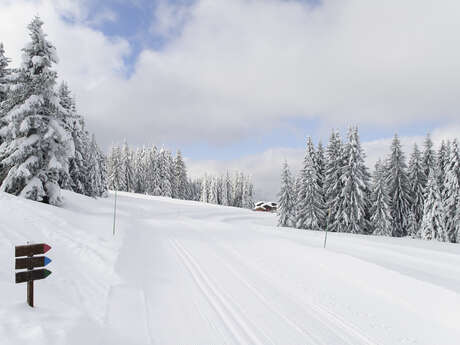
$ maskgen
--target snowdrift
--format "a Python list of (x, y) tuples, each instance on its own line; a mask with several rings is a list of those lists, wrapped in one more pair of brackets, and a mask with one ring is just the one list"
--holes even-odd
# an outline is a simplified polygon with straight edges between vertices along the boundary
[[(241, 209), (119, 192), (116, 235), (112, 237), (113, 197), (96, 200), (65, 191), (65, 206), (57, 208), (0, 193), (0, 306), (0, 338), (2, 344), (281, 344), (359, 345), (364, 344), (458, 344), (460, 337), (460, 245), (413, 240), (329, 233), (327, 249), (322, 249), (324, 233), (275, 227), (276, 215)], [(26, 286), (14, 284), (14, 246), (28, 242), (47, 242), (54, 247), (47, 255), (54, 261), (48, 267), (54, 274), (36, 284), (36, 308), (32, 309), (25, 304)]]

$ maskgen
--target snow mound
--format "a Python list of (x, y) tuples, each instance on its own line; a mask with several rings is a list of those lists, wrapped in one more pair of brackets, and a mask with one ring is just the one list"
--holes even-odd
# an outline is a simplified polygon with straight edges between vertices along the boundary
[[(460, 245), (398, 238), (329, 233), (327, 249), (323, 248), (324, 232), (275, 227), (278, 218), (274, 214), (173, 199), (118, 192), (116, 234), (112, 236), (113, 194), (106, 199), (92, 199), (64, 191), (65, 203), (61, 209), (0, 193), (0, 261), (6, 264), (0, 267), (0, 344), (146, 344), (282, 344), (365, 345), (432, 344), (457, 345), (460, 338)], [(47, 255), (54, 261), (48, 267), (54, 273), (45, 280), (36, 283), (36, 309), (27, 308), (25, 285), (14, 285), (13, 247), (28, 242), (48, 242), (53, 248)]]

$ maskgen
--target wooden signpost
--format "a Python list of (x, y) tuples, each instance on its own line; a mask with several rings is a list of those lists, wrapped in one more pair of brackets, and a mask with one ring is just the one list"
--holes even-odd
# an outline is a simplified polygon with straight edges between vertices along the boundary
[(44, 279), (49, 276), (52, 272), (46, 269), (34, 269), (34, 268), (47, 266), (52, 260), (44, 256), (33, 256), (36, 255), (44, 254), (52, 248), (46, 244), (32, 244), (30, 245), (15, 246), (15, 269), (28, 269), (25, 271), (16, 272), (16, 283), (22, 283), (27, 282), (27, 302), (30, 307), (34, 307), (34, 281), (37, 280)]

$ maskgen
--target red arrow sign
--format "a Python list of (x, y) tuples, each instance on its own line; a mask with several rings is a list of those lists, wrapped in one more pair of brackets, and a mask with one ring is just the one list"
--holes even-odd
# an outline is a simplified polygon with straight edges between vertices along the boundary
[(15, 256), (18, 257), (27, 256), (31, 256), (39, 254), (44, 254), (50, 250), (51, 248), (52, 247), (48, 245), (43, 243), (41, 244), (37, 244), (18, 246), (15, 247)]

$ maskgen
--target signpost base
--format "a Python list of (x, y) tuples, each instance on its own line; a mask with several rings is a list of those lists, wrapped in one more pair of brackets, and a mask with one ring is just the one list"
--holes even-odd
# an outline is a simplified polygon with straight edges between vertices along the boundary
[(34, 306), (34, 281), (28, 281), (27, 284), (27, 302), (29, 306), (33, 308)]

